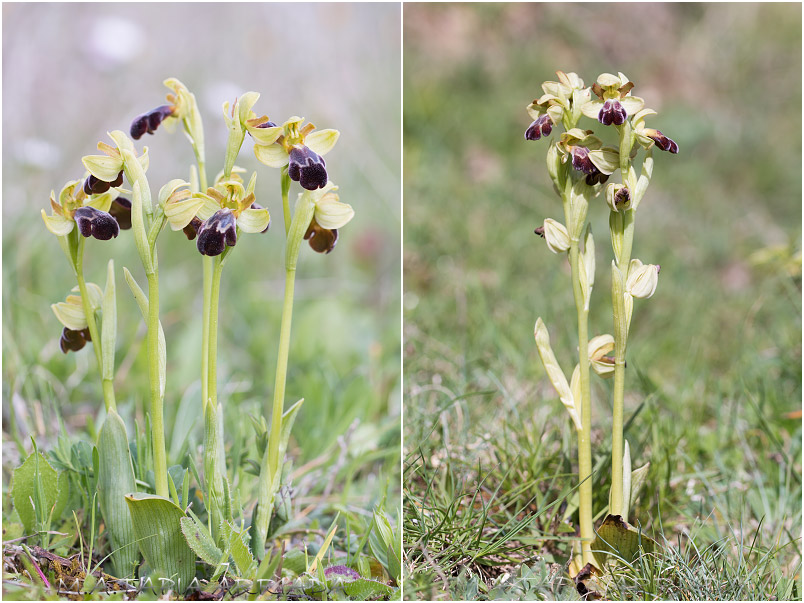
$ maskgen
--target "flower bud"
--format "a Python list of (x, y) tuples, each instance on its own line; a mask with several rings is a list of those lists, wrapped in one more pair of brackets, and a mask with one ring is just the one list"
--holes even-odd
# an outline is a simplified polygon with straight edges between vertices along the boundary
[(82, 236), (87, 237), (91, 236), (100, 240), (107, 240), (117, 237), (119, 233), (119, 226), (117, 221), (108, 213), (96, 209), (90, 206), (84, 206), (76, 210), (74, 214), (75, 221)]
[(289, 159), (288, 174), (291, 179), (300, 183), (302, 187), (308, 190), (315, 190), (325, 186), (328, 180), (325, 161), (321, 156), (314, 152), (304, 145), (297, 145), (292, 148), (289, 154)]
[(338, 229), (326, 229), (322, 227), (316, 222), (315, 218), (313, 218), (303, 238), (308, 241), (311, 248), (316, 252), (328, 254), (334, 249), (338, 239)]
[(120, 229), (125, 230), (131, 229), (132, 225), (131, 216), (131, 201), (123, 197), (117, 197), (111, 204), (109, 212), (115, 219), (118, 223)]
[(651, 297), (654, 293), (658, 283), (658, 276), (660, 268), (658, 265), (643, 265), (641, 261), (637, 259), (633, 259), (630, 264), (626, 284), (626, 292), (635, 297), (645, 299)]
[(564, 225), (550, 218), (544, 220), (544, 226), (535, 230), (536, 234), (544, 238), (549, 248), (552, 252), (557, 254), (568, 250), (570, 246), (570, 241), (568, 231)]
[(137, 116), (132, 122), (130, 129), (131, 138), (138, 140), (146, 133), (153, 134), (164, 119), (173, 115), (174, 107), (170, 105), (162, 105), (146, 113)]
[(213, 256), (220, 255), (224, 250), (226, 246), (234, 246), (237, 240), (236, 221), (234, 214), (230, 209), (225, 208), (218, 211), (209, 218), (201, 227), (198, 232), (197, 248), (202, 255)]
[(609, 334), (595, 336), (588, 344), (588, 352), (591, 365), (594, 371), (600, 376), (606, 378), (611, 377), (614, 373), (614, 358), (606, 355), (613, 351), (615, 346), (615, 341), (613, 336)]
[(548, 172), (552, 180), (556, 187), (561, 188), (562, 184), (559, 176), (562, 164), (561, 155), (555, 142), (553, 142), (549, 147), (547, 153), (546, 160)]
[(543, 137), (549, 136), (552, 130), (552, 121), (548, 113), (540, 116), (530, 124), (525, 133), (525, 140), (538, 140)]
[(606, 201), (612, 211), (617, 212), (631, 208), (631, 197), (629, 189), (624, 184), (618, 184), (612, 183), (607, 186), (606, 193)]

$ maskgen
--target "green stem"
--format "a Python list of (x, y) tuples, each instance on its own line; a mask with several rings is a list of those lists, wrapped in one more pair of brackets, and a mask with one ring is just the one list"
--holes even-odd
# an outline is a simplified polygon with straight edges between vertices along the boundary
[(206, 356), (207, 354), (207, 395), (204, 406), (205, 432), (204, 444), (205, 466), (205, 476), (207, 488), (207, 502), (213, 538), (218, 542), (223, 498), (223, 479), (224, 469), (222, 449), (223, 443), (219, 422), (221, 409), (217, 400), (217, 344), (219, 309), (220, 285), (223, 266), (222, 256), (212, 257), (212, 273), (208, 290), (205, 287), (205, 295), (208, 308), (208, 326)]
[(159, 296), (158, 271), (155, 248), (153, 254), (154, 271), (147, 273), (149, 307), (147, 331), (147, 349), (149, 368), (150, 394), (150, 407), (153, 447), (155, 487), (157, 495), (167, 498), (169, 494), (167, 476), (167, 463), (163, 411), (163, 400), (161, 388), (158, 342), (159, 324)]
[(216, 372), (217, 358), (217, 345), (220, 289), (220, 285), (223, 263), (220, 256), (216, 256), (213, 261), (214, 265), (210, 286), (208, 340), (208, 359), (207, 363), (208, 377), (208, 403), (217, 406), (217, 376)]
[(574, 296), (577, 314), (578, 328), (579, 368), (581, 392), (581, 420), (582, 428), (578, 433), (579, 491), (579, 518), (581, 537), (583, 564), (593, 562), (591, 545), (594, 538), (592, 494), (591, 415), (591, 389), (588, 354), (588, 311), (584, 309), (584, 300), (580, 280), (580, 271), (585, 269), (580, 263), (579, 243), (578, 239), (571, 239), (569, 252)]
[(303, 195), (296, 205), (295, 211), (288, 233), (285, 252), (285, 265), (286, 273), (285, 288), (278, 354), (277, 359), (275, 385), (271, 413), (272, 419), (269, 436), (269, 440), (264, 453), (258, 488), (258, 509), (256, 521), (257, 538), (254, 546), (258, 559), (264, 555), (264, 544), (273, 508), (273, 502), (281, 477), (281, 460), (279, 454), (282, 437), (283, 414), (294, 297), (296, 267), (303, 237), (313, 217), (315, 206), (308, 196)]
[[(612, 303), (614, 315), (615, 364), (613, 395), (612, 442), (612, 459), (610, 505), (609, 514), (622, 516), (623, 511), (623, 464), (624, 438), (623, 434), (624, 416), (625, 360), (629, 324), (625, 306), (624, 287), (631, 258), (634, 232), (634, 210), (628, 209), (623, 215), (622, 251), (617, 261), (616, 273), (612, 277)], [(622, 518), (627, 521), (627, 517)]]
[(276, 467), (278, 463), (278, 454), (283, 413), (290, 340), (296, 271), (295, 267), (286, 269), (285, 289), (280, 334), (279, 346), (276, 369), (275, 386), (272, 407), (272, 418), (268, 448), (269, 452), (268, 457), (269, 467)]
[(212, 282), (214, 266), (214, 258), (209, 256), (203, 256), (202, 264), (203, 266), (203, 295), (202, 318), (202, 347), (201, 372), (202, 408), (205, 410), (209, 400), (209, 360), (210, 354), (209, 350), (210, 324), (210, 306)]
[[(91, 339), (97, 362), (99, 371), (103, 374), (101, 335), (95, 319), (95, 314), (90, 305), (88, 290), (83, 272), (83, 258), (85, 242), (85, 237), (79, 237), (77, 244), (77, 255), (75, 265), (75, 271), (84, 310), (86, 316)], [(110, 409), (116, 409), (116, 403), (113, 386), (110, 380), (102, 379), (103, 395), (107, 414)]]

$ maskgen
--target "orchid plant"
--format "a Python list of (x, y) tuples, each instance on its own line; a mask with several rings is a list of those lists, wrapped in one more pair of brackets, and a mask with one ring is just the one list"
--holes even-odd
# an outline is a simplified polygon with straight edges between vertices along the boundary
[[(64, 353), (79, 351), (89, 343), (94, 349), (107, 414), (97, 444), (99, 464), (97, 492), (111, 546), (114, 571), (120, 578), (132, 577), (143, 557), (150, 571), (171, 579), (180, 591), (194, 579), (196, 557), (216, 568), (212, 575), (219, 575), (232, 558), (240, 576), (252, 579), (264, 573), (265, 544), (277, 522), (276, 510), (283, 505), (279, 495), (284, 479), (285, 451), (294, 420), (303, 400), (284, 408), (297, 261), (305, 239), (315, 252), (329, 254), (337, 243), (339, 230), (355, 216), (352, 207), (341, 202), (322, 156), (333, 148), (340, 134), (336, 129), (319, 130), (299, 117), (292, 117), (279, 126), (252, 110), (261, 95), (251, 91), (222, 107), (228, 139), (220, 173), (208, 181), (203, 123), (194, 95), (176, 78), (166, 80), (168, 102), (134, 118), (127, 134), (117, 129), (109, 134), (112, 143), (98, 142), (100, 154), (83, 157), (84, 177), (68, 182), (57, 196), (51, 193), (51, 213), (41, 212), (47, 229), (57, 237), (77, 280), (76, 290), (51, 308), (63, 327), (59, 344)], [(256, 202), (256, 171), (245, 182), (245, 170), (235, 164), (247, 134), (254, 139), (254, 157), (264, 165), (281, 169), (281, 199), (285, 240), (285, 290), (272, 402), (265, 409), (266, 417), (254, 422), (260, 454), (256, 504), (252, 507), (250, 529), (234, 520), (233, 497), (227, 478), (223, 426), (224, 403), (217, 395), (217, 369), (219, 307), (222, 273), (227, 259), (241, 236), (268, 232), (272, 220), (269, 211)], [(195, 241), (203, 279), (202, 348), (200, 374), (204, 424), (202, 493), (204, 508), (191, 509), (189, 494), (190, 470), (178, 484), (169, 471), (164, 423), (167, 343), (160, 320), (158, 241), (167, 226)], [(126, 425), (117, 412), (114, 383), (117, 322), (114, 263), (108, 262), (105, 290), (84, 279), (84, 247), (119, 236), (121, 230), (131, 230), (148, 285), (146, 293), (126, 267), (123, 274), (147, 324), (149, 403), (152, 483), (135, 480)], [(196, 159), (188, 179), (170, 179), (154, 197), (147, 175), (149, 164), (148, 147), (138, 150), (134, 141), (180, 125), (190, 142)], [(293, 181), (302, 186), (293, 209), (289, 199)]]
[[(564, 223), (548, 217), (535, 232), (544, 238), (550, 252), (568, 255), (577, 321), (579, 359), (569, 380), (559, 365), (551, 347), (548, 330), (541, 317), (537, 319), (534, 333), (539, 353), (547, 374), (569, 414), (578, 434), (580, 561), (574, 569), (590, 564), (601, 570), (601, 561), (596, 558), (592, 503), (591, 398), (590, 369), (603, 378), (614, 377), (612, 431), (612, 471), (608, 515), (627, 522), (631, 503), (645, 475), (647, 464), (632, 472), (629, 448), (623, 437), (623, 415), (627, 341), (635, 298), (649, 298), (655, 293), (660, 267), (632, 258), (635, 215), (649, 185), (653, 167), (653, 148), (676, 154), (679, 149), (677, 143), (657, 130), (645, 127), (645, 118), (657, 113), (645, 107), (644, 99), (631, 95), (634, 84), (623, 74), (601, 74), (592, 86), (587, 87), (577, 74), (557, 71), (558, 80), (542, 83), (544, 94), (526, 107), (532, 121), (525, 133), (525, 140), (536, 141), (549, 136), (559, 125), (565, 130), (549, 144), (546, 161), (548, 172), (563, 205)], [(613, 333), (589, 337), (589, 307), (595, 279), (596, 258), (591, 226), (587, 220), (589, 204), (603, 194), (610, 209), (609, 228), (613, 253), (612, 282)], [(605, 146), (593, 130), (580, 128), (579, 123), (586, 116), (604, 127), (614, 127), (620, 140), (618, 146)], [(634, 162), (641, 150), (645, 151), (638, 174)], [(619, 183), (607, 182), (618, 169), (621, 179)]]

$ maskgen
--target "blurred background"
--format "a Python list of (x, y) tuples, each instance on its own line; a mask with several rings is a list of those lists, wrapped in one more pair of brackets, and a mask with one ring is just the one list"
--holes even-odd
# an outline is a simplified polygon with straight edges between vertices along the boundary
[[(538, 315), (547, 323), (558, 360), (569, 376), (577, 353), (575, 317), (566, 258), (553, 255), (533, 231), (547, 217), (564, 220), (544, 164), (549, 141), (528, 142), (523, 135), (531, 120), (524, 108), (542, 93), (541, 82), (556, 79), (555, 70), (576, 71), (590, 86), (601, 72), (624, 72), (635, 85), (633, 92), (659, 113), (648, 122), (679, 143), (678, 156), (656, 151), (653, 180), (638, 214), (633, 256), (662, 267), (655, 297), (636, 301), (629, 341), (626, 416), (634, 468), (651, 461), (650, 476), (631, 518), (652, 529), (660, 519), (669, 538), (704, 520), (704, 542), (728, 533), (759, 534), (763, 544), (797, 542), (780, 554), (787, 576), (800, 574), (801, 490), (801, 363), (801, 8), (798, 4), (600, 3), (405, 4), (404, 13), (404, 297), (406, 544), (410, 561), (407, 598), (463, 598), (465, 591), (444, 592), (432, 585), (467, 568), (487, 584), (531, 555), (564, 564), (568, 557), (565, 543), (556, 547), (552, 510), (527, 526), (519, 539), (511, 537), (511, 522), (557, 499), (559, 486), (542, 481), (548, 476), (563, 475), (557, 482), (568, 488), (577, 469), (574, 432), (541, 366), (532, 333)], [(611, 332), (608, 209), (603, 198), (589, 207), (598, 267), (590, 318), (590, 335)], [(596, 512), (607, 505), (610, 445), (610, 383), (594, 378), (593, 413)], [(439, 524), (464, 525), (466, 540)], [(600, 132), (605, 128), (588, 118), (579, 125)]]
[[(81, 156), (96, 153), (96, 144), (115, 128), (127, 131), (134, 117), (165, 102), (164, 78), (177, 77), (196, 95), (204, 121), (209, 179), (221, 169), (227, 136), (221, 105), (253, 89), (262, 95), (253, 109), (279, 123), (296, 114), (322, 128), (340, 129), (340, 141), (326, 158), (329, 175), (356, 212), (333, 253), (322, 257), (304, 245), (299, 264), (286, 401), (306, 398), (288, 451), (296, 467), (305, 467), (295, 478), (299, 503), (322, 501), (365, 512), (399, 487), (400, 343), (400, 6), (391, 4), (117, 3), (113, 4), (18, 4), (3, 6), (3, 438), (4, 484), (34, 435), (43, 450), (54, 441), (63, 422), (70, 437), (92, 438), (102, 407), (96, 364), (89, 346), (78, 354), (62, 355), (58, 346), (61, 327), (48, 305), (63, 300), (75, 283), (56, 238), (45, 229), (39, 214), (66, 181), (84, 177)], [(253, 446), (254, 434), (247, 416), (260, 414), (272, 395), (284, 283), (284, 243), (279, 171), (256, 162), (248, 136), (236, 164), (258, 173), (256, 200), (271, 211), (273, 222), (267, 235), (241, 237), (225, 268), (221, 290), (218, 373), (228, 446), (239, 439)], [(200, 359), (201, 256), (182, 234), (166, 230), (159, 239), (162, 320), (166, 332), (168, 364), (166, 419), (170, 463), (178, 462), (184, 445), (194, 452), (201, 441)], [(107, 256), (115, 258), (118, 298), (117, 398), (131, 435), (135, 419), (142, 427), (148, 392), (143, 322), (121, 274), (126, 265), (144, 287), (145, 279), (129, 230), (107, 243), (89, 241), (85, 259), (87, 279), (103, 286)], [(188, 178), (193, 153), (180, 128), (171, 134), (162, 129), (136, 143), (150, 147), (149, 181), (154, 195), (170, 178)], [(233, 481), (253, 484), (239, 469)], [(291, 203), (302, 188), (292, 185)]]

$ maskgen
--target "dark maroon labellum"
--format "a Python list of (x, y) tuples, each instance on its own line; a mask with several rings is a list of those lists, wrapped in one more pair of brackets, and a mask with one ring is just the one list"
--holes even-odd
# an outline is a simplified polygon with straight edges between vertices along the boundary
[(85, 181), (83, 187), (84, 192), (86, 195), (101, 194), (107, 191), (112, 187), (118, 187), (122, 185), (123, 181), (123, 171), (121, 170), (115, 180), (111, 182), (108, 182), (101, 180), (90, 174)]
[(183, 228), (183, 231), (188, 240), (193, 240), (197, 237), (198, 232), (203, 225), (203, 223), (198, 217), (193, 217), (191, 221), (188, 225)]
[(100, 240), (107, 240), (117, 237), (119, 233), (119, 226), (117, 221), (110, 214), (96, 209), (90, 206), (85, 206), (76, 210), (74, 214), (74, 218), (80, 233), (85, 237), (93, 237)]
[(123, 197), (118, 197), (112, 202), (109, 213), (114, 217), (118, 224), (121, 230), (126, 230), (131, 229), (132, 225), (131, 218), (131, 201)]
[(598, 120), (605, 125), (621, 125), (626, 121), (627, 113), (619, 101), (615, 99), (610, 99), (605, 101), (598, 115)]
[(88, 327), (80, 331), (71, 330), (64, 326), (59, 343), (61, 351), (66, 354), (70, 351), (78, 351), (82, 349), (86, 343), (92, 341)]
[(313, 219), (305, 234), (304, 239), (308, 241), (311, 248), (316, 252), (328, 254), (334, 249), (338, 239), (338, 233), (337, 229), (324, 229)]
[(543, 238), (544, 238), (545, 234), (545, 230), (543, 226), (541, 227), (537, 227), (534, 231), (534, 233)]
[(224, 250), (226, 246), (234, 246), (237, 240), (236, 223), (235, 217), (231, 210), (225, 208), (218, 211), (205, 222), (198, 231), (197, 248), (202, 255), (213, 256), (220, 255)]
[(592, 186), (596, 184), (603, 184), (608, 180), (609, 176), (598, 171), (598, 172), (586, 176), (585, 181), (587, 185)]
[(655, 141), (656, 145), (659, 149), (663, 151), (667, 151), (673, 154), (677, 154), (679, 151), (679, 147), (677, 143), (668, 137), (662, 134), (661, 131), (656, 130), (656, 134), (648, 137)]
[(292, 180), (299, 182), (302, 187), (308, 190), (315, 190), (324, 187), (328, 180), (324, 159), (304, 145), (292, 148), (289, 154), (289, 161), (288, 174)]
[(538, 140), (542, 137), (550, 134), (552, 130), (552, 119), (546, 114), (541, 116), (531, 123), (525, 133), (525, 140)]
[(589, 175), (600, 172), (599, 171), (589, 158), (589, 150), (584, 147), (578, 146), (572, 148), (572, 164), (575, 169)]
[(172, 115), (174, 108), (170, 105), (162, 105), (152, 110), (138, 116), (133, 120), (130, 129), (130, 134), (133, 139), (137, 140), (142, 137), (145, 133), (153, 134), (164, 119)]

